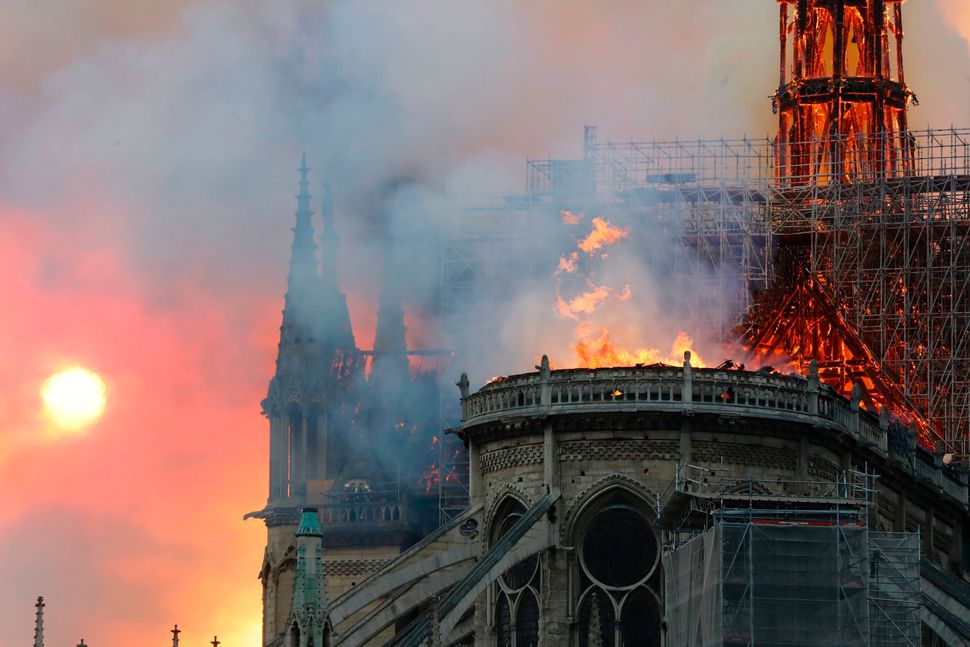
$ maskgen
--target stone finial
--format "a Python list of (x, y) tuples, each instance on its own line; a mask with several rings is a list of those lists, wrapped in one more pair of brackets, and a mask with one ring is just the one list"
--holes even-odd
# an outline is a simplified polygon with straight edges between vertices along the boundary
[(461, 398), (464, 399), (469, 396), (469, 389), (470, 383), (468, 378), (467, 373), (463, 372), (461, 375), (459, 380), (456, 384), (460, 390)]
[(691, 361), (692, 355), (690, 350), (685, 350), (683, 355), (684, 357), (685, 366), (689, 366)]
[(535, 367), (540, 371), (540, 379), (545, 380), (549, 379), (551, 375), (551, 371), (549, 359), (547, 355), (543, 354), (541, 358), (540, 365)]
[(210, 643), (213, 647), (217, 647), (221, 644), (216, 635)]
[(851, 406), (853, 410), (858, 410), (862, 401), (863, 395), (863, 389), (860, 383), (857, 380), (853, 385), (851, 393)]
[(82, 638), (78, 644), (77, 647), (88, 647), (86, 644), (84, 639)]
[(173, 647), (179, 647), (179, 636), (181, 632), (179, 629), (177, 624), (175, 624), (172, 630), (170, 630), (173, 635)]
[(817, 381), (819, 378), (819, 372), (817, 360), (813, 359), (809, 361), (808, 377)]
[(880, 408), (879, 417), (879, 424), (880, 428), (884, 430), (888, 429), (889, 425), (889, 415), (888, 406), (884, 405)]

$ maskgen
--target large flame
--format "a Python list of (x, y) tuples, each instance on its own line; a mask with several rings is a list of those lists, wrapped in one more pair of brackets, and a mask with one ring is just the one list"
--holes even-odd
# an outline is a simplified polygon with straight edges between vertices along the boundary
[[(686, 332), (678, 332), (668, 352), (648, 347), (639, 347), (628, 350), (619, 348), (615, 345), (609, 329), (589, 329), (575, 344), (574, 349), (580, 366), (587, 368), (660, 364), (680, 365), (684, 359), (684, 352), (692, 349), (693, 340)], [(691, 365), (702, 367), (706, 365), (702, 358), (692, 351)]]
[[(617, 321), (617, 313), (610, 307), (632, 299), (633, 293), (630, 284), (624, 284), (622, 289), (594, 282), (590, 273), (608, 259), (604, 249), (629, 238), (629, 230), (612, 224), (602, 216), (592, 218), (592, 228), (586, 236), (578, 241), (576, 250), (561, 256), (559, 266), (554, 275), (560, 277), (556, 292), (556, 310), (560, 317), (576, 322), (574, 342), (570, 345), (571, 365), (589, 368), (661, 363), (679, 365), (683, 362), (684, 352), (692, 348), (692, 338), (685, 332), (678, 333), (668, 352), (644, 343), (618, 343), (609, 323)], [(585, 289), (572, 297), (562, 297), (563, 273), (575, 275), (571, 282), (585, 281)], [(561, 212), (565, 223), (574, 224), (579, 222), (570, 212)], [(580, 268), (581, 251), (592, 258)], [(694, 365), (704, 366), (703, 360), (695, 354), (691, 360)]]
[(608, 221), (601, 217), (595, 217), (592, 219), (593, 229), (586, 238), (578, 243), (579, 250), (580, 249), (588, 254), (592, 254), (603, 247), (611, 245), (621, 240), (628, 238), (630, 230), (611, 225)]

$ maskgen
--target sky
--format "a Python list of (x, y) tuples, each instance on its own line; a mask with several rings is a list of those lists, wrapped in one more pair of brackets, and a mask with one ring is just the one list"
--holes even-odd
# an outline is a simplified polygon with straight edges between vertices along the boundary
[[(266, 532), (259, 521), (241, 521), (244, 513), (262, 508), (267, 494), (267, 425), (258, 408), (273, 370), (301, 152), (308, 153), (314, 183), (332, 183), (342, 241), (341, 273), (360, 345), (370, 346), (382, 268), (374, 253), (390, 241), (414, 257), (416, 277), (405, 293), (412, 345), (438, 342), (420, 307), (431, 298), (420, 277), (436, 269), (410, 241), (426, 228), (448, 227), (454, 196), (522, 189), (525, 157), (579, 156), (583, 124), (598, 124), (601, 139), (765, 136), (773, 130), (768, 97), (777, 78), (777, 5), (767, 0), (468, 1), (282, 0), (278, 1), (8, 0), (0, 5), (0, 287), (7, 298), (0, 326), (0, 576), (0, 644), (30, 644), (36, 596), (47, 598), (47, 645), (167, 644), (174, 622), (183, 629), (182, 647), (202, 647), (217, 633), (225, 645), (257, 645), (260, 625), (259, 569)], [(905, 4), (907, 79), (921, 100), (911, 113), (913, 127), (970, 126), (970, 10), (963, 0), (918, 0)], [(77, 434), (60, 432), (41, 411), (40, 387), (49, 374), (76, 364), (98, 372), (108, 385), (108, 407), (99, 422)], [(498, 354), (510, 372), (532, 368), (533, 355)]]

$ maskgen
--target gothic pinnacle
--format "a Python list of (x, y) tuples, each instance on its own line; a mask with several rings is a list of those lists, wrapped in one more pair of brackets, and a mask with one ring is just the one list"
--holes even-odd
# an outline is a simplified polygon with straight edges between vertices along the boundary
[(296, 196), (297, 205), (289, 271), (286, 304), (288, 308), (295, 302), (304, 301), (312, 291), (312, 286), (316, 279), (317, 265), (312, 217), (313, 213), (310, 207), (311, 196), (308, 191), (308, 174), (310, 169), (307, 165), (305, 155), (301, 157), (299, 192)]

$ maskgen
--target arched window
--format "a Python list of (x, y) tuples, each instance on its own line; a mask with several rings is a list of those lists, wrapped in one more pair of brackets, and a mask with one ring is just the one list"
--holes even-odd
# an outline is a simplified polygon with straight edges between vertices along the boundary
[(627, 492), (617, 490), (606, 494), (583, 514), (576, 527), (578, 593), (575, 634), (578, 647), (648, 647), (660, 645), (660, 597), (661, 585), (658, 570), (660, 553), (657, 536), (649, 520), (653, 518), (645, 503)]
[(534, 593), (527, 589), (518, 597), (518, 606), (516, 614), (515, 647), (537, 647), (539, 632), (539, 607)]
[[(533, 555), (515, 564), (499, 577), (493, 589), (494, 601), (496, 647), (536, 647), (538, 643), (540, 614), (538, 601), (539, 589), (539, 556)], [(492, 546), (501, 539), (519, 520), (526, 511), (525, 506), (516, 500), (509, 498), (498, 510), (490, 533)]]
[(508, 597), (504, 595), (499, 595), (496, 606), (496, 625), (497, 647), (511, 647), (512, 643), (511, 612)]

